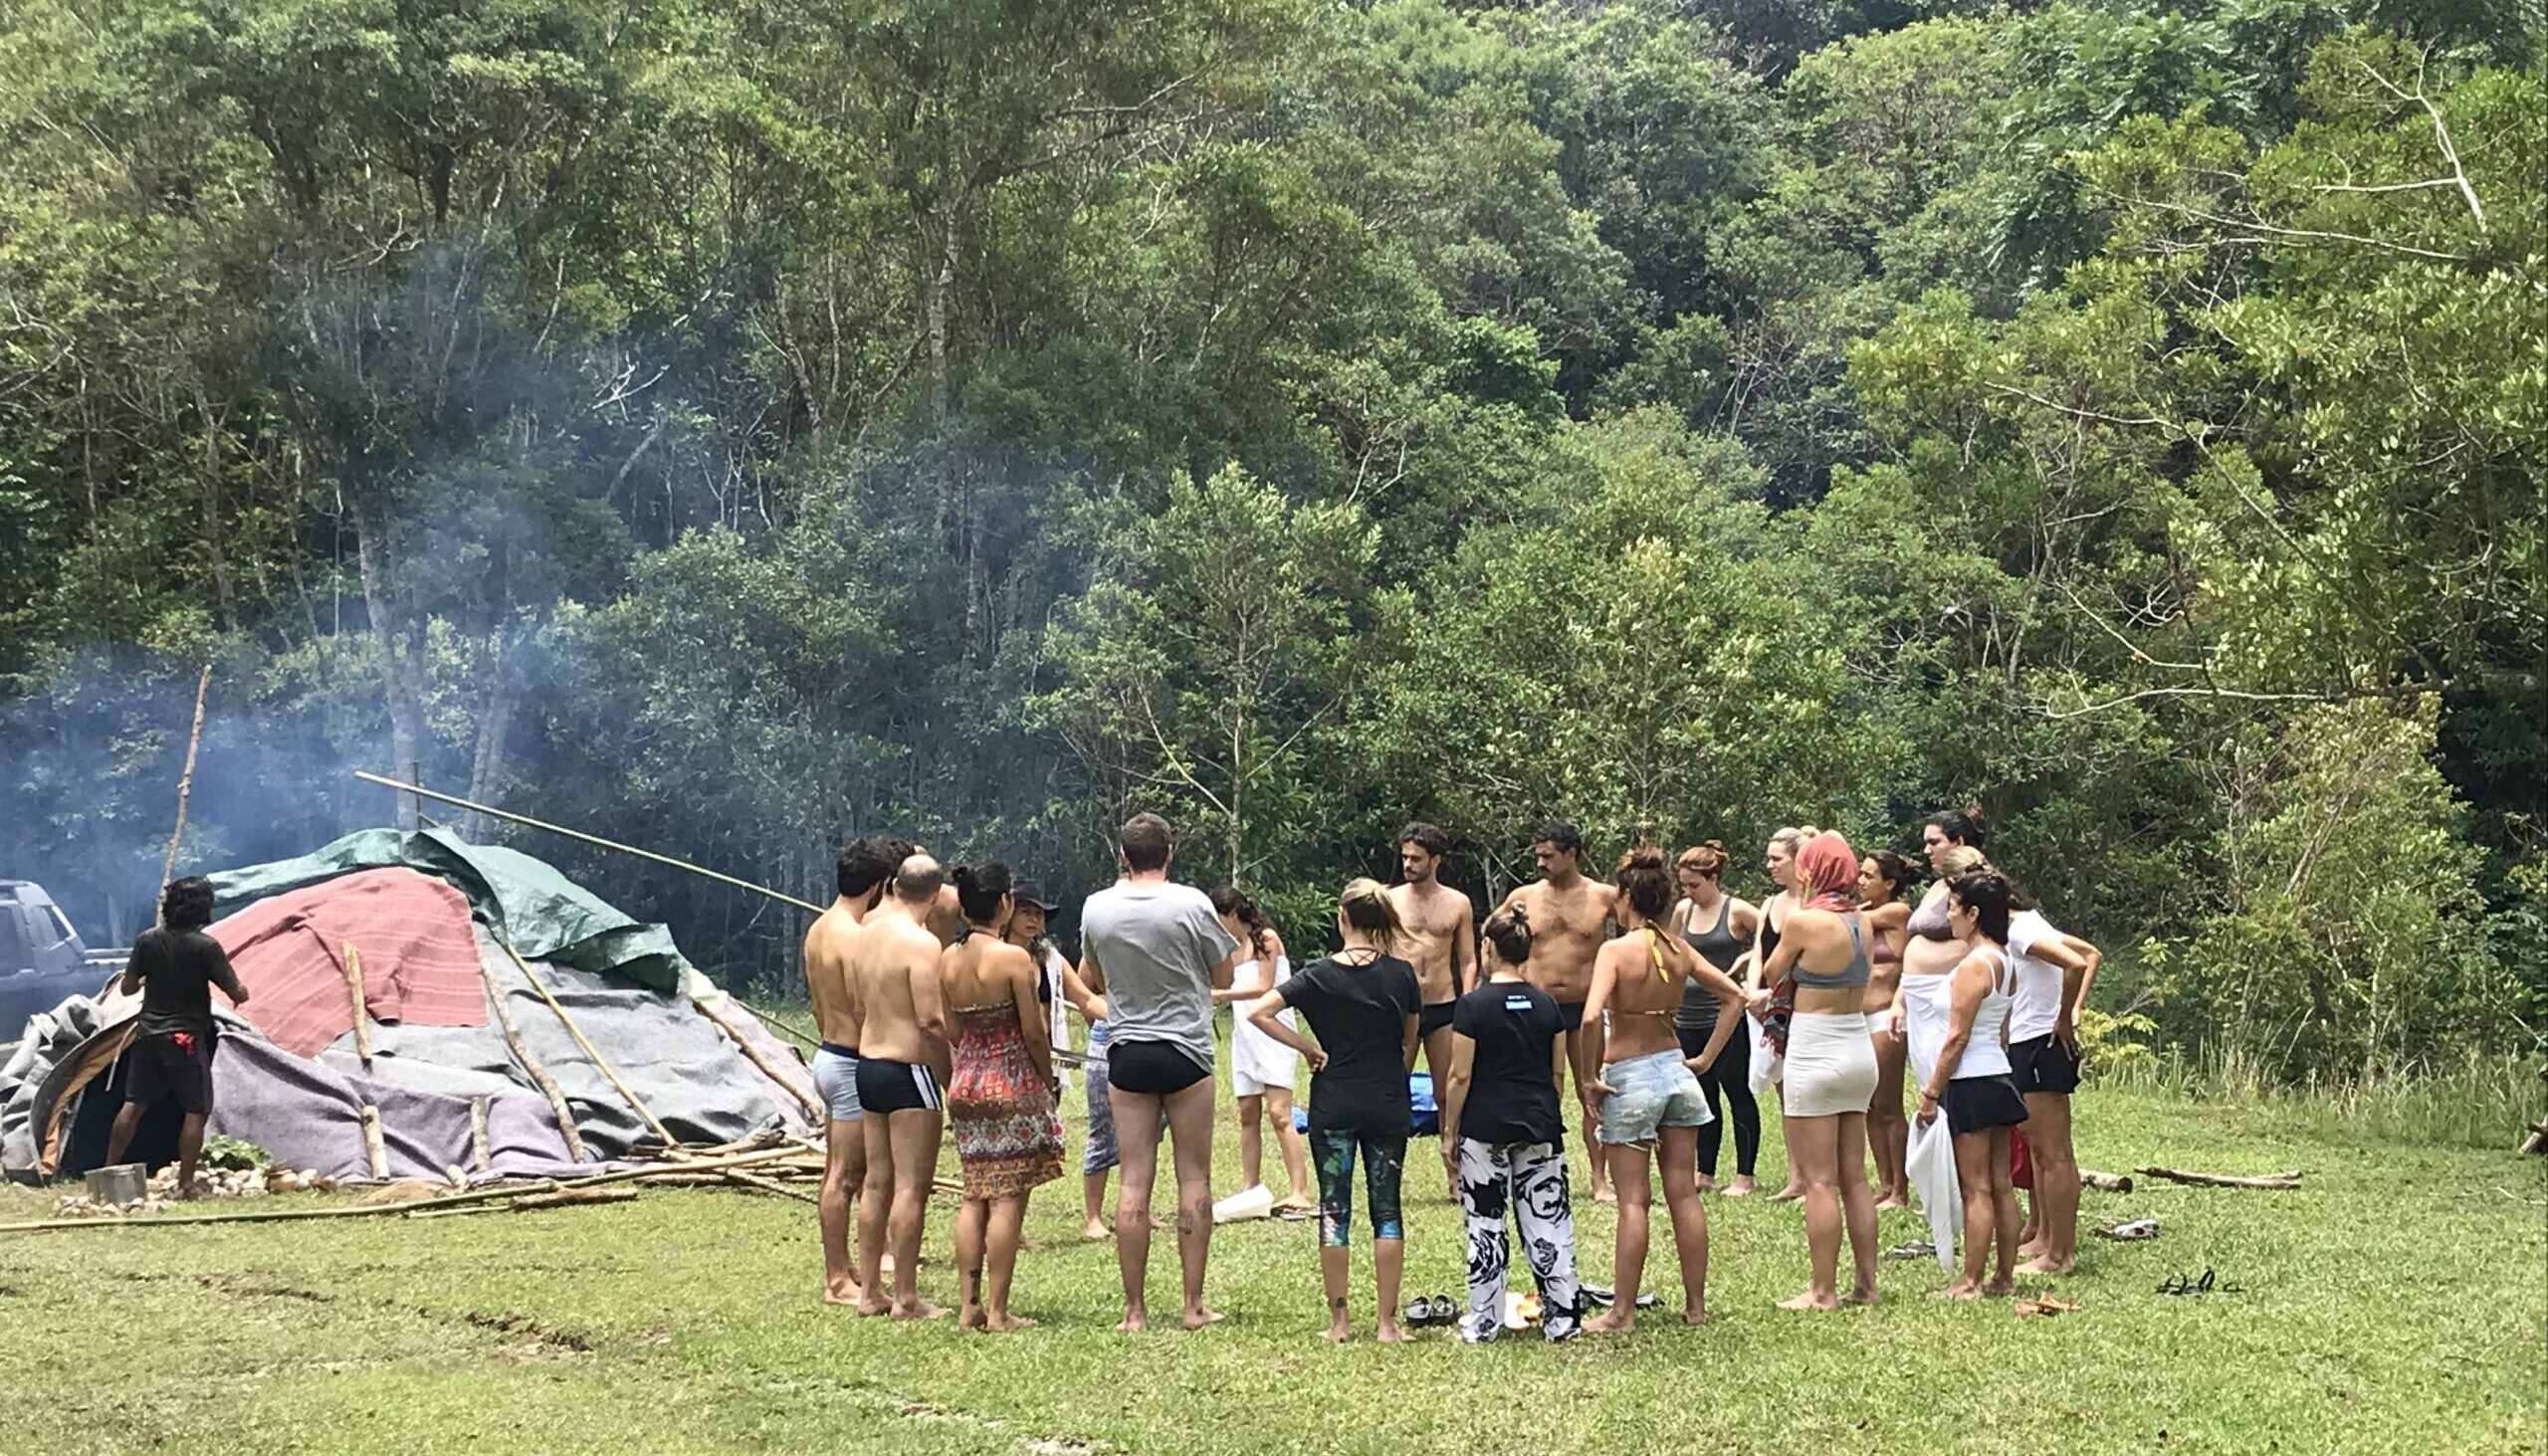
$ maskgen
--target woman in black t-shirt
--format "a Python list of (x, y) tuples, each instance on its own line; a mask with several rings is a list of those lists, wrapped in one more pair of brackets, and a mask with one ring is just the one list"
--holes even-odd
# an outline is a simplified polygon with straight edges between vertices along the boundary
[(1525, 912), (1516, 905), (1488, 919), (1482, 934), (1491, 950), (1488, 980), (1461, 997), (1454, 1008), (1452, 1064), (1442, 1103), (1442, 1150), (1461, 1191), (1468, 1227), (1468, 1314), (1459, 1333), (1469, 1344), (1493, 1341), (1503, 1327), (1510, 1251), (1506, 1227), (1508, 1210), (1519, 1227), (1539, 1292), (1544, 1338), (1560, 1342), (1578, 1333), (1582, 1308), (1558, 1089), (1565, 1065), (1564, 1016), (1555, 999), (1523, 978), (1533, 939)]
[[(1382, 886), (1361, 878), (1344, 888), (1337, 917), (1344, 949), (1300, 969), (1248, 1008), (1251, 1025), (1308, 1057), (1313, 1071), (1307, 1135), (1320, 1188), (1321, 1268), (1332, 1321), (1325, 1338), (1342, 1343), (1350, 1338), (1347, 1293), (1353, 1169), (1358, 1152), (1365, 1165), (1379, 1297), (1377, 1336), (1381, 1343), (1402, 1343), (1410, 1339), (1396, 1317), (1404, 1261), (1399, 1187), (1412, 1115), (1407, 1083), (1418, 1041), (1420, 994), (1413, 966), (1390, 953), (1404, 932)], [(1279, 1019), (1286, 1006), (1297, 1008), (1318, 1040), (1311, 1042)]]

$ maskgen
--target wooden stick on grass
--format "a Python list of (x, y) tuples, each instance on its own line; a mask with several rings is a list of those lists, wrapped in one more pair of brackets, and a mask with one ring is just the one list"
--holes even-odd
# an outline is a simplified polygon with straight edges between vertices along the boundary
[(2146, 1165), (2136, 1169), (2142, 1174), (2181, 1183), (2200, 1186), (2257, 1189), (2295, 1189), (2300, 1187), (2301, 1172), (2297, 1170), (2257, 1176), (2236, 1176)]
[(2083, 1185), (2108, 1192), (2128, 1194), (2133, 1191), (2134, 1184), (2130, 1176), (2092, 1170), (2082, 1168), (2078, 1174)]
[(0, 1234), (106, 1227), (122, 1228), (157, 1227), (239, 1222), (272, 1222), (380, 1216), (459, 1206), (555, 1189), (561, 1185), (547, 1179), (531, 1182), (490, 1187), (425, 1200), (341, 1205), (299, 1209), (188, 1213), (117, 1218), (63, 1218), (0, 1224)]

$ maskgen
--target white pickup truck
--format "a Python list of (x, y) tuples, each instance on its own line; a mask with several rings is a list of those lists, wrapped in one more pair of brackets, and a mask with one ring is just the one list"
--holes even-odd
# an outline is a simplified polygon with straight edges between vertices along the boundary
[(97, 995), (105, 981), (122, 968), (124, 951), (91, 951), (52, 898), (34, 882), (0, 879), (0, 1043), (17, 1040), (30, 1016), (53, 1009), (70, 995)]

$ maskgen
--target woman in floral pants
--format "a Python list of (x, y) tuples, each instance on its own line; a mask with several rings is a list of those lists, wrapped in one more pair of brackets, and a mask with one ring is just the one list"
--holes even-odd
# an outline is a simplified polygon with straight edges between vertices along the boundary
[(1459, 999), (1454, 1010), (1452, 1067), (1442, 1101), (1441, 1143), (1446, 1160), (1461, 1189), (1469, 1236), (1467, 1316), (1460, 1327), (1462, 1340), (1476, 1344), (1494, 1340), (1503, 1328), (1510, 1259), (1507, 1219), (1519, 1224), (1525, 1255), (1540, 1293), (1544, 1337), (1559, 1342), (1577, 1334), (1583, 1312), (1558, 1089), (1565, 1059), (1563, 1015), (1554, 999), (1522, 978), (1533, 937), (1525, 915), (1518, 906), (1488, 919), (1483, 936), (1493, 948), (1489, 979)]

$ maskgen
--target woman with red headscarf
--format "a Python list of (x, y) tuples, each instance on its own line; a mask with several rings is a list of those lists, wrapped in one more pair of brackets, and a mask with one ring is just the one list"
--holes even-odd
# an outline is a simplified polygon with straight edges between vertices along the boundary
[[(1780, 941), (1761, 974), (1766, 985), (1792, 976), (1797, 994), (1787, 1041), (1783, 1095), (1791, 1166), (1803, 1177), (1811, 1272), (1809, 1289), (1780, 1305), (1790, 1310), (1832, 1310), (1842, 1303), (1876, 1303), (1876, 1211), (1865, 1173), (1866, 1112), (1876, 1084), (1877, 1069), (1864, 1009), (1872, 936), (1856, 908), (1857, 857), (1841, 834), (1824, 831), (1805, 844), (1796, 857), (1804, 905), (1789, 912)], [(1836, 1264), (1844, 1221), (1854, 1263), (1854, 1283), (1845, 1297), (1836, 1289)], [(1756, 1012), (1766, 1006), (1769, 992), (1755, 992)]]

